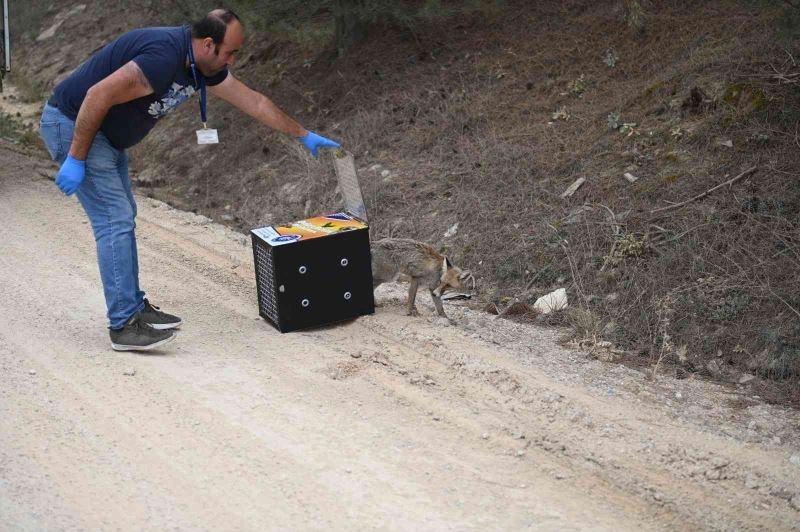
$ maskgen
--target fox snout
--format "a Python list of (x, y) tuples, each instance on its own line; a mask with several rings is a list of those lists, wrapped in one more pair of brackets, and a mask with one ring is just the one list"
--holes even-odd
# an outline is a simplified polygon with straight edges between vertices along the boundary
[(433, 292), (439, 298), (448, 289), (460, 290), (464, 289), (467, 283), (471, 283), (473, 291), (476, 285), (475, 279), (472, 273), (468, 270), (463, 270), (452, 265), (446, 257), (443, 263), (443, 270), (439, 284)]

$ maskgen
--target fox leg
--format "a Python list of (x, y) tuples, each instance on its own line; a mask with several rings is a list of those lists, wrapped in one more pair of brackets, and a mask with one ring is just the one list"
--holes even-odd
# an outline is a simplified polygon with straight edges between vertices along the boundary
[(437, 314), (442, 317), (447, 317), (444, 311), (442, 303), (440, 297), (435, 294), (433, 290), (430, 290), (431, 297), (436, 308)]
[(408, 295), (407, 306), (407, 315), (412, 316), (418, 315), (418, 312), (415, 306), (415, 300), (418, 287), (418, 280), (414, 278), (411, 278)]

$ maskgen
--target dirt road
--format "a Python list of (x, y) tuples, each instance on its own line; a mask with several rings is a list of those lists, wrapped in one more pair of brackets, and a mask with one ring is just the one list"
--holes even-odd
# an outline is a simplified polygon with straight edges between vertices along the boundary
[(0, 510), (1, 530), (702, 530), (800, 530), (800, 416), (795, 412), (762, 404), (743, 386), (722, 387), (692, 379), (648, 381), (642, 372), (598, 360), (556, 345), (557, 331), (520, 326), (450, 304), (447, 310), (459, 325), (447, 326), (423, 299), (420, 319), (402, 315), (403, 286), (389, 286), (377, 292), (377, 314), (339, 326), (282, 336), (257, 316), (251, 252), (246, 238), (201, 218), (140, 197), (138, 227), (143, 284), (153, 302), (185, 318), (178, 340), (160, 355), (111, 352), (91, 233), (76, 199), (63, 197), (46, 177), (52, 166), (0, 146)]

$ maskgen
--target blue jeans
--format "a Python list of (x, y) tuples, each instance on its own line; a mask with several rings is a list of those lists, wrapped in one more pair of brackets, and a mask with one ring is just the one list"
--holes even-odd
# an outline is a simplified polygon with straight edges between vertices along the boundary
[[(95, 236), (98, 262), (106, 302), (108, 319), (112, 329), (120, 329), (132, 316), (144, 309), (144, 293), (139, 286), (138, 256), (135, 234), (135, 219), (137, 211), (128, 172), (128, 157), (125, 151), (115, 148), (103, 133), (98, 131), (87, 156), (85, 178), (77, 190), (76, 195), (88, 217)], [(71, 146), (75, 123), (56, 108), (48, 104), (44, 108), (40, 123), (40, 133), (53, 160), (60, 164), (64, 162)]]

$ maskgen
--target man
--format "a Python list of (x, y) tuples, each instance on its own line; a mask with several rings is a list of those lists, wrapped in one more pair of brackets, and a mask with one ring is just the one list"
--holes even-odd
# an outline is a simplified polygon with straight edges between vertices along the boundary
[(231, 10), (216, 9), (190, 27), (143, 28), (124, 34), (91, 57), (56, 87), (42, 114), (40, 132), (51, 155), (61, 166), (55, 182), (66, 195), (76, 194), (90, 221), (96, 240), (98, 260), (107, 308), (112, 348), (116, 350), (147, 350), (162, 346), (174, 338), (182, 319), (166, 313), (150, 303), (139, 286), (138, 261), (135, 233), (136, 205), (131, 190), (126, 149), (142, 140), (158, 120), (196, 92), (201, 92), (201, 120), (203, 127), (198, 133), (198, 142), (216, 141), (216, 131), (205, 129), (205, 89), (270, 127), (297, 138), (315, 157), (319, 147), (339, 147), (337, 143), (306, 130), (263, 95), (247, 87), (229, 72), (243, 41), (243, 24)]

